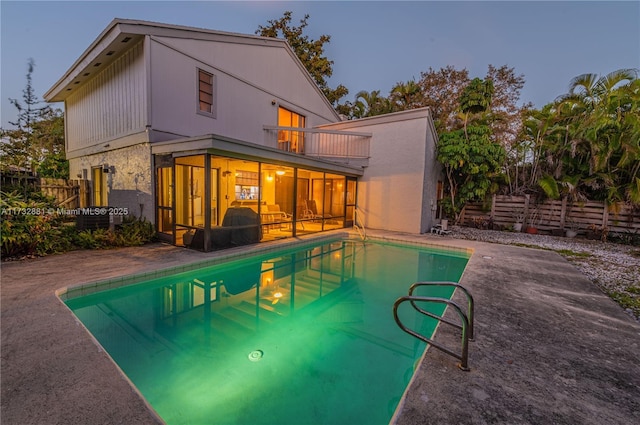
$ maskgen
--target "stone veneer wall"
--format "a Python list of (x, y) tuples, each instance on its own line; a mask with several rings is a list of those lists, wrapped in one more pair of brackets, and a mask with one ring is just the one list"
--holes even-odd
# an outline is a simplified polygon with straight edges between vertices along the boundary
[(123, 148), (77, 158), (70, 159), (70, 174), (72, 178), (79, 176), (92, 180), (91, 169), (95, 167), (102, 167), (106, 164), (110, 168), (107, 177), (108, 206), (128, 208), (129, 214), (138, 217), (144, 216), (148, 220), (154, 224), (155, 218), (153, 195), (153, 182), (151, 153), (149, 144), (145, 143)]

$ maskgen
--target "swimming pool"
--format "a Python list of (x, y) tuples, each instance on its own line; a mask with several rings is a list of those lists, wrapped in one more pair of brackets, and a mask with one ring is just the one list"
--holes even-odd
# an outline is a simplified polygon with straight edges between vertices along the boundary
[[(468, 260), (467, 253), (441, 251), (422, 246), (403, 246), (395, 244), (337, 240), (262, 255), (154, 279), (141, 283), (70, 299), (65, 302), (105, 349), (167, 424), (388, 424), (413, 373), (415, 363), (422, 355), (426, 344), (399, 330), (390, 310), (395, 300), (406, 293), (410, 285), (416, 281), (439, 280), (458, 281)], [(433, 319), (417, 314), (409, 306), (402, 321), (425, 335), (432, 335), (435, 325)], [(435, 288), (428, 295), (449, 297), (451, 288)]]

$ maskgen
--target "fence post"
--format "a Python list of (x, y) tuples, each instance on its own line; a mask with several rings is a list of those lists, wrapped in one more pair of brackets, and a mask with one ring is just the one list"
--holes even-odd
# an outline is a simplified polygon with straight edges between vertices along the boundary
[(88, 207), (90, 202), (89, 199), (89, 193), (90, 195), (89, 186), (89, 181), (85, 179), (83, 179), (78, 181), (79, 185), (79, 206), (80, 208), (84, 208)]
[(609, 210), (608, 206), (606, 202), (603, 202), (603, 209), (602, 226), (600, 227), (605, 228), (606, 228), (608, 224)]
[(492, 197), (492, 202), (490, 216), (491, 220), (493, 220), (495, 215), (496, 198), (496, 194), (493, 194)]
[(562, 198), (561, 210), (560, 215), (560, 228), (564, 230), (565, 226), (566, 216), (567, 204), (567, 200), (566, 196)]

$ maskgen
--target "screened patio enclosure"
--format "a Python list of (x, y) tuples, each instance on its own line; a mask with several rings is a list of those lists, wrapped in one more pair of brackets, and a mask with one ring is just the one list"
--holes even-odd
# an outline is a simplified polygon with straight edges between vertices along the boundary
[(157, 231), (161, 238), (176, 245), (208, 251), (353, 226), (353, 215), (356, 204), (357, 174), (333, 169), (322, 168), (296, 163), (286, 156), (291, 154), (273, 154), (274, 158), (253, 157), (237, 153), (182, 152), (154, 155), (156, 190), (156, 217)]

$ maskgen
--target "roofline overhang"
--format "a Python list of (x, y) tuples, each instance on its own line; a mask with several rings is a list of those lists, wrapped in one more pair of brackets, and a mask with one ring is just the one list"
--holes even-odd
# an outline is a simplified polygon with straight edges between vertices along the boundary
[(103, 69), (117, 58), (129, 47), (147, 36), (162, 36), (203, 40), (231, 42), (285, 48), (291, 57), (321, 97), (332, 112), (336, 121), (340, 121), (340, 117), (308, 72), (287, 41), (283, 39), (185, 26), (167, 24), (149, 21), (115, 18), (109, 24), (64, 74), (43, 96), (46, 102), (60, 102), (65, 100), (73, 86), (79, 86), (86, 80), (91, 79), (96, 72)]
[(349, 176), (360, 177), (365, 173), (362, 165), (347, 165), (326, 160), (283, 151), (218, 135), (209, 134), (205, 135), (162, 142), (155, 142), (151, 144), (151, 154), (156, 155), (162, 155), (183, 156), (201, 154), (212, 154), (255, 161), (270, 162), (283, 166), (300, 167), (320, 171), (341, 173)]

